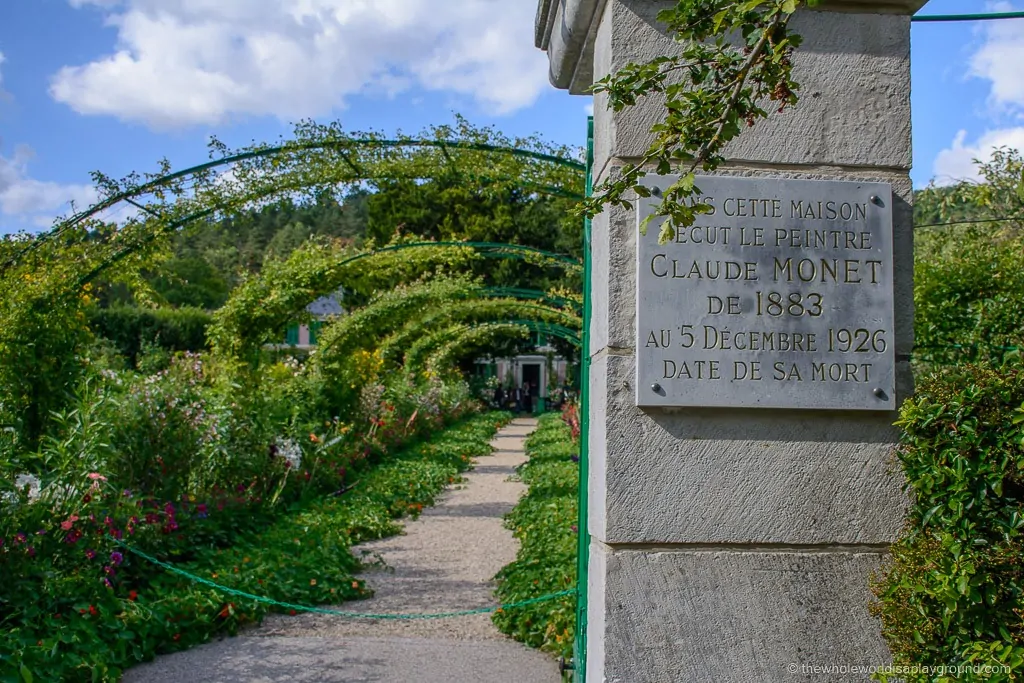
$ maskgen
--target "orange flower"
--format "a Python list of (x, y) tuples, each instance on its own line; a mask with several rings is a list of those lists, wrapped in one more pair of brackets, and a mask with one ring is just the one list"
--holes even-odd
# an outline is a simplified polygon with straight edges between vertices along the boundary
[(310, 433), (310, 441), (313, 443), (318, 443), (319, 441), (318, 437), (313, 433)]
[(310, 586), (316, 586), (317, 582), (316, 579), (311, 579), (310, 582)]

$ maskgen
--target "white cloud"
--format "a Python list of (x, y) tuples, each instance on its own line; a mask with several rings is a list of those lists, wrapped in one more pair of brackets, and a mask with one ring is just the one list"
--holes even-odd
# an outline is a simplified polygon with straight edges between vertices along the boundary
[[(983, 38), (982, 44), (971, 57), (969, 63), (969, 75), (991, 81), (991, 88), (989, 98), (992, 106), (1002, 110), (1018, 113), (1024, 106), (1024, 71), (1019, 67), (1024, 61), (1024, 20), (986, 21), (980, 31)], [(1009, 3), (1001, 2), (990, 5), (991, 11), (1010, 11), (1014, 9)]]
[(587, 116), (594, 116), (594, 106), (593, 99), (584, 105), (584, 110)]
[(88, 64), (63, 67), (51, 80), (50, 95), (80, 113), (110, 115), (160, 128), (222, 123), (234, 116), (271, 115), (286, 119), (321, 116), (343, 106), (347, 95), (369, 92), (391, 95), (414, 86), (469, 96), (493, 113), (507, 113), (531, 104), (547, 85), (546, 57), (532, 46), (534, 3), (513, 0), (73, 0), (71, 6), (97, 5), (118, 32), (116, 52)]
[[(1024, 149), (1024, 127), (1006, 124), (1020, 119), (1024, 113), (1024, 70), (1018, 66), (1024, 62), (1024, 20), (981, 22), (977, 31), (980, 43), (968, 60), (967, 75), (989, 81), (988, 111), (991, 128), (970, 142), (966, 130), (959, 130), (950, 146), (938, 153), (933, 165), (934, 181), (942, 186), (960, 180), (980, 180), (976, 160), (984, 163), (991, 159), (993, 149), (1000, 147)], [(987, 9), (994, 12), (1014, 11), (1014, 7), (1008, 2), (988, 3)]]
[(92, 204), (97, 198), (97, 193), (91, 185), (77, 184), (61, 184), (53, 182), (41, 181), (29, 177), (27, 167), (34, 154), (30, 147), (21, 145), (16, 147), (12, 157), (0, 156), (0, 214), (11, 216), (42, 226), (48, 226), (56, 216), (67, 212), (71, 201), (80, 209)]
[(974, 143), (966, 143), (966, 130), (960, 130), (953, 141), (951, 147), (941, 151), (934, 162), (933, 169), (936, 184), (945, 185), (964, 179), (978, 181), (980, 177), (974, 160), (987, 161), (991, 158), (993, 149), (1002, 146), (1024, 150), (1024, 126), (987, 131)]

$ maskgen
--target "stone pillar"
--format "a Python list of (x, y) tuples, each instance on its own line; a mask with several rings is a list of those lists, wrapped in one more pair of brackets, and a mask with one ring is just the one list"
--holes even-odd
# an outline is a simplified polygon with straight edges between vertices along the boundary
[[(898, 435), (892, 411), (731, 408), (638, 408), (636, 399), (638, 230), (636, 213), (615, 208), (593, 221), (589, 515), (590, 555), (587, 683), (832, 681), (867, 680), (868, 675), (814, 673), (814, 666), (880, 666), (891, 660), (877, 620), (869, 614), (870, 578), (900, 531), (909, 505), (893, 454)], [(752, 177), (882, 182), (892, 185), (895, 406), (913, 390), (908, 358), (913, 344), (910, 83), (910, 15), (927, 0), (835, 0), (819, 11), (801, 10), (791, 21), (805, 41), (795, 56), (795, 78), (802, 86), (799, 105), (758, 124), (730, 146), (720, 174)], [(679, 49), (654, 19), (659, 10), (674, 3), (651, 0), (539, 0), (536, 41), (549, 54), (552, 84), (581, 95), (596, 80), (624, 66)], [(618, 114), (608, 111), (600, 95), (595, 98), (595, 185), (638, 157), (648, 147), (650, 127), (662, 113), (653, 98)]]

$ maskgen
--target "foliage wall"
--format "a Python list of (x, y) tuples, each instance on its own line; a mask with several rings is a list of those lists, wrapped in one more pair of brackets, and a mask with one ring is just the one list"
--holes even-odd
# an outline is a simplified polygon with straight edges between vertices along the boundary
[(934, 187), (915, 193), (916, 222), (920, 225), (915, 234), (915, 335), (918, 360), (942, 364), (977, 359), (1001, 360), (1014, 347), (1024, 345), (1024, 200), (1024, 161), (1018, 151), (1004, 149), (980, 167), (983, 183), (966, 182), (950, 187)]
[[(1024, 498), (1024, 365), (1016, 361), (1002, 367), (965, 365), (944, 368), (921, 378), (918, 395), (903, 405), (899, 423), (905, 434), (898, 455), (915, 498), (907, 533), (893, 549), (891, 565), (875, 589), (882, 602), (876, 606), (897, 665), (946, 664), (1004, 665), (1019, 673), (1024, 662)], [(1015, 680), (1006, 675), (970, 676), (962, 680)], [(940, 680), (924, 674), (907, 680)]]
[(90, 328), (99, 336), (113, 343), (118, 353), (125, 357), (133, 368), (136, 364), (141, 351), (147, 347), (157, 346), (170, 352), (181, 351), (198, 352), (207, 349), (207, 330), (213, 318), (205, 310), (191, 307), (148, 309), (135, 306), (116, 305), (107, 308), (95, 307), (87, 312)]

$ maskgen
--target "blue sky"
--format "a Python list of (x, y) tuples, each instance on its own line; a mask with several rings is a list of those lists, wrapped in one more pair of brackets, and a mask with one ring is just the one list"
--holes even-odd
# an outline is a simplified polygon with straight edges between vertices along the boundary
[[(153, 169), (163, 156), (179, 168), (206, 160), (206, 139), (213, 133), (232, 147), (289, 133), (291, 121), (308, 117), (323, 121), (340, 120), (347, 129), (415, 132), (428, 124), (449, 122), (455, 110), (479, 124), (493, 124), (510, 135), (539, 133), (553, 142), (583, 144), (588, 98), (570, 96), (547, 85), (545, 56), (533, 47), (534, 0), (25, 0), (0, 0), (0, 233), (44, 227), (68, 208), (68, 199), (87, 204), (93, 197), (88, 172), (97, 169), (114, 176)], [(973, 157), (984, 157), (992, 145), (1024, 146), (1024, 19), (983, 24), (915, 24), (912, 33), (915, 184), (973, 175)], [(930, 0), (926, 13), (956, 13), (1013, 9), (1012, 5), (968, 0)]]

